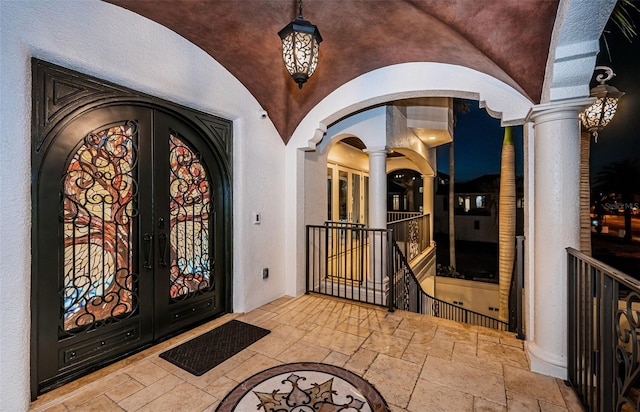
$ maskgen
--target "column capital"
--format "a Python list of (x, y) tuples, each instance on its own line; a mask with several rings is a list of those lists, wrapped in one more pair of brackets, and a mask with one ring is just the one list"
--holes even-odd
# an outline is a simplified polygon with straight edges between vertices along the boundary
[(384, 154), (386, 155), (390, 151), (389, 147), (385, 146), (380, 146), (378, 147), (366, 148), (362, 151), (370, 155), (375, 154)]
[(589, 97), (560, 100), (547, 103), (535, 105), (531, 108), (525, 120), (534, 122), (536, 124), (547, 121), (560, 120), (566, 119), (567, 120), (577, 119), (577, 114), (579, 113), (592, 104), (595, 100), (595, 98)]

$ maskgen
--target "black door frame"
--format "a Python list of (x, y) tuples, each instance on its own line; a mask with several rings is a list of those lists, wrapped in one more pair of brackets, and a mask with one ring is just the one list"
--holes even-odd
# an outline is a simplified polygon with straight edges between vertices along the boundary
[[(232, 216), (232, 122), (228, 120), (166, 101), (61, 67), (33, 58), (32, 63), (32, 146), (31, 173), (32, 191), (32, 246), (38, 238), (38, 217), (36, 212), (40, 201), (38, 193), (39, 169), (41, 163), (52, 143), (69, 122), (94, 109), (121, 106), (142, 107), (167, 113), (199, 133), (214, 156), (222, 184), (224, 223), (222, 228), (215, 228), (223, 231), (224, 247), (224, 313), (232, 312), (232, 275), (233, 271), (232, 248), (233, 235)], [(38, 313), (39, 257), (38, 248), (32, 247), (31, 292), (31, 341), (30, 345), (31, 357), (31, 399), (35, 400), (43, 388), (39, 388), (37, 372)], [(131, 354), (132, 352), (99, 364), (81, 373), (71, 374), (62, 378), (47, 390), (65, 383), (91, 371), (97, 369)], [(181, 332), (177, 329), (173, 334)]]

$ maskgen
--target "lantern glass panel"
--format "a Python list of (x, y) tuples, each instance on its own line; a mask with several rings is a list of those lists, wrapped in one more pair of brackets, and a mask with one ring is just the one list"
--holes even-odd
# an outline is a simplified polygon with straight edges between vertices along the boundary
[(314, 36), (310, 33), (298, 32), (290, 32), (283, 40), (283, 60), (290, 75), (301, 74), (306, 74), (309, 78), (315, 71), (317, 66), (318, 60), (319, 45)]
[(612, 97), (598, 97), (594, 103), (588, 108), (584, 112), (580, 113), (580, 118), (584, 126), (589, 130), (601, 128), (607, 126), (614, 116), (617, 108), (617, 99)]
[(294, 75), (297, 71), (294, 53), (294, 32), (290, 32), (282, 41), (283, 47), (283, 60), (288, 71), (290, 75)]

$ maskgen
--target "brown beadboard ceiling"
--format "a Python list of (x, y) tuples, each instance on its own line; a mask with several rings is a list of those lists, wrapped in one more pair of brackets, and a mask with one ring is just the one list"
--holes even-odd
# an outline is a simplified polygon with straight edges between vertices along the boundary
[(244, 84), (267, 112), (286, 144), (302, 118), (319, 102), (338, 87), (362, 74), (383, 67), (404, 62), (438, 62), (466, 66), (500, 79), (526, 95), (536, 104), (540, 99), (551, 36), (559, 0), (306, 0), (303, 4), (303, 16), (318, 27), (323, 38), (317, 71), (300, 91), (288, 74), (281, 60), (281, 44), (277, 32), (297, 16), (297, 0), (106, 0), (150, 19), (176, 32), (208, 53)]

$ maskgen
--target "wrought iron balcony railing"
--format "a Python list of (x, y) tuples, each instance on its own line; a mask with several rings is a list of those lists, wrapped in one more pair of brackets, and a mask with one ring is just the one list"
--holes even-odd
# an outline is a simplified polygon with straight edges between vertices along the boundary
[[(405, 257), (403, 250), (410, 251), (414, 258), (430, 245), (428, 215), (424, 215), (412, 219), (400, 221), (396, 227), (400, 236), (396, 236), (393, 229), (372, 229), (356, 224), (328, 222), (323, 225), (307, 225), (306, 230), (307, 251), (306, 256), (306, 291), (387, 307), (391, 310), (400, 309), (471, 324), (479, 325), (501, 330), (508, 330), (508, 324), (487, 316), (438, 299), (425, 293)], [(396, 242), (399, 237), (402, 247)]]
[(569, 380), (587, 410), (604, 412), (615, 411), (640, 410), (640, 350), (638, 336), (640, 329), (640, 281), (572, 248), (568, 248), (568, 358)]

